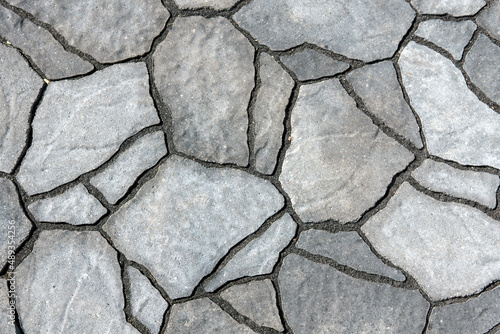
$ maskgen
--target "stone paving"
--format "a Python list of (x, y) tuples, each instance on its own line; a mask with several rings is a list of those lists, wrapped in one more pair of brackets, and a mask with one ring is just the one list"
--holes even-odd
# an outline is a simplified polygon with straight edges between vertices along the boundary
[(327, 333), (500, 333), (500, 0), (172, 0), (126, 1), (0, 0), (0, 333)]

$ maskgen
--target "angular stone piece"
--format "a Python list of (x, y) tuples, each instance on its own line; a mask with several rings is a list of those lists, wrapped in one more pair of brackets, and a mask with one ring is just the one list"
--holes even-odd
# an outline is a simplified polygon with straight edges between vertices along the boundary
[(149, 51), (153, 40), (163, 29), (170, 14), (162, 4), (160, 0), (140, 0), (132, 2), (124, 0), (111, 0), (104, 3), (100, 0), (70, 2), (63, 0), (46, 0), (42, 1), (26, 0), (10, 0), (11, 4), (21, 8), (35, 16), (39, 20), (49, 24), (64, 37), (68, 44), (92, 56), (99, 62), (110, 63), (141, 55)]
[(461, 72), (456, 68), (450, 60), (428, 48), (411, 41), (404, 49), (399, 60), (403, 81), (413, 106), (421, 119), (429, 153), (449, 160), (453, 160), (465, 165), (488, 165), (493, 167), (500, 168), (500, 115), (479, 100), (475, 94), (470, 91)]
[(175, 0), (176, 4), (182, 9), (187, 9), (196, 8), (207, 7), (218, 10), (228, 9), (234, 6), (239, 0)]
[(367, 0), (355, 0), (346, 2), (341, 0), (326, 1), (322, 0), (300, 1), (276, 0), (255, 0), (245, 6), (234, 15), (235, 21), (261, 43), (266, 45), (275, 50), (286, 50), (304, 43), (308, 42), (344, 55), (348, 57), (368, 61), (389, 57), (396, 51), (399, 43), (410, 27), (416, 14), (404, 0), (373, 1)]
[(327, 265), (316, 263), (294, 254), (290, 254), (285, 259), (278, 278), (282, 300), (284, 315), (295, 334), (308, 333), (422, 333), (425, 323), (426, 315), (429, 305), (417, 290), (408, 290), (395, 288), (387, 284), (376, 283), (350, 277)]
[(90, 179), (90, 183), (102, 192), (102, 193), (109, 202), (114, 204), (125, 195), (128, 190), (134, 183), (137, 178), (146, 170), (154, 166), (161, 158), (167, 154), (165, 139), (163, 132), (159, 131), (144, 136), (138, 140), (118, 157), (115, 161), (100, 173)]
[(349, 68), (349, 64), (336, 60), (324, 54), (312, 49), (306, 49), (290, 55), (282, 56), (280, 59), (283, 63), (286, 66), (297, 75), (300, 80), (307, 80), (316, 79), (327, 76), (331, 76), (344, 71)]
[(330, 258), (342, 265), (348, 266), (356, 270), (388, 277), (402, 282), (407, 278), (400, 271), (384, 264), (376, 255), (372, 253), (369, 247), (356, 232), (341, 232), (333, 234), (325, 231), (317, 230), (307, 230), (301, 234), (296, 246), (309, 252)]
[(495, 1), (490, 4), (488, 8), (483, 11), (477, 18), (477, 23), (487, 30), (492, 36), (498, 40), (500, 40), (500, 1)]
[(31, 195), (48, 191), (60, 185), (73, 180), (80, 175), (98, 167), (112, 156), (118, 149), (123, 141), (143, 128), (159, 122), (159, 118), (150, 95), (148, 73), (144, 63), (131, 63), (112, 66), (89, 76), (76, 80), (69, 80), (50, 83), (33, 121), (33, 142), (24, 159), (17, 177), (26, 192)]
[(201, 159), (222, 163), (231, 163), (246, 166), (248, 162), (247, 130), (248, 126), (247, 109), (254, 83), (255, 70), (253, 65), (254, 49), (250, 42), (224, 18), (220, 17), (208, 19), (201, 17), (182, 17), (177, 19), (167, 37), (158, 47), (153, 57), (155, 66), (154, 74), (159, 91), (172, 113), (174, 144), (178, 150)]
[(283, 206), (284, 200), (278, 191), (270, 182), (255, 177), (243, 171), (225, 168), (207, 168), (193, 161), (174, 156), (160, 166), (154, 178), (144, 185), (133, 199), (123, 205), (115, 214), (110, 217), (104, 228), (115, 244), (129, 259), (146, 266), (161, 286), (165, 288), (170, 297), (175, 298), (188, 296), (203, 277), (210, 273), (218, 262), (234, 245), (257, 229), (269, 217)]
[(434, 301), (476, 293), (493, 281), (500, 279), (500, 223), (478, 210), (462, 204), (438, 201), (419, 192), (405, 182), (391, 199), (385, 208), (369, 219), (361, 228), (377, 251), (396, 265), (404, 269), (417, 280), (422, 288)]
[(461, 170), (454, 168), (446, 164), (427, 159), (422, 164), (422, 165), (412, 172), (412, 176), (423, 186), (435, 192), (442, 192), (452, 196), (472, 200), (491, 208), (495, 208), (497, 203), (496, 198), (496, 193), (500, 183), (500, 177), (487, 173)]
[(413, 113), (404, 98), (402, 89), (397, 79), (397, 74), (392, 61), (385, 61), (376, 64), (365, 66), (352, 72), (347, 75), (347, 79), (352, 85), (356, 92), (362, 99), (369, 111), (379, 118), (400, 135), (410, 140), (416, 147), (421, 148), (423, 145), (420, 136), (418, 124)]
[(25, 333), (66, 333), (70, 334), (101, 333), (140, 333), (126, 321), (124, 311), (124, 300), (119, 266), (116, 253), (99, 232), (82, 232), (53, 230), (41, 232), (32, 251), (17, 268), (16, 281), (17, 289), (17, 307), (21, 326)]
[(16, 334), (16, 329), (14, 324), (15, 318), (15, 305), (10, 304), (9, 297), (9, 290), (6, 279), (1, 278), (0, 281), (0, 328), (2, 328), (2, 334)]
[(449, 14), (455, 16), (460, 16), (473, 15), (479, 11), (487, 3), (483, 0), (455, 0), (451, 1), (447, 0), (411, 0), (412, 3), (421, 14)]
[(227, 301), (241, 314), (248, 317), (260, 326), (272, 328), (278, 331), (284, 331), (277, 307), (276, 294), (272, 282), (268, 279), (263, 280), (253, 281), (245, 284), (233, 286), (221, 293), (221, 297)]
[(293, 205), (302, 220), (315, 222), (333, 219), (343, 222), (355, 221), (384, 195), (394, 175), (405, 168), (413, 160), (413, 155), (394, 140), (388, 137), (373, 124), (370, 118), (357, 109), (354, 101), (346, 92), (338, 80), (329, 80), (314, 84), (302, 86), (291, 117), (291, 144), (286, 153), (280, 178), (283, 187), (290, 196)]

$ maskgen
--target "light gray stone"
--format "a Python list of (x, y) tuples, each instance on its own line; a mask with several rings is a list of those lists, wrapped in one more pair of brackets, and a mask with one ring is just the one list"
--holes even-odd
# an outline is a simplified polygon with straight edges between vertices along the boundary
[(317, 230), (307, 230), (301, 234), (295, 247), (301, 248), (311, 253), (331, 258), (338, 263), (360, 271), (389, 277), (403, 282), (406, 278), (400, 271), (384, 264), (376, 255), (372, 253), (369, 247), (356, 232), (341, 232), (333, 234), (325, 231)]
[(138, 140), (118, 157), (113, 163), (97, 175), (90, 179), (90, 183), (102, 192), (102, 193), (109, 202), (114, 204), (125, 195), (128, 190), (134, 183), (137, 178), (146, 170), (154, 166), (161, 158), (167, 154), (167, 149), (163, 132), (159, 131), (144, 136)]
[(336, 60), (324, 54), (312, 49), (306, 49), (290, 55), (282, 56), (281, 60), (285, 66), (286, 66), (298, 76), (299, 80), (307, 80), (316, 79), (327, 76), (331, 76), (344, 71), (349, 68), (349, 64)]
[(496, 193), (500, 183), (500, 179), (498, 176), (483, 172), (466, 171), (457, 169), (445, 164), (428, 159), (423, 162), (422, 165), (412, 172), (412, 176), (423, 186), (435, 192), (442, 192), (452, 196), (471, 200), (492, 208), (496, 208)]
[(239, 0), (175, 0), (176, 4), (182, 9), (187, 9), (196, 8), (207, 7), (218, 10), (228, 9), (234, 6)]
[(116, 253), (99, 232), (82, 232), (53, 230), (41, 232), (31, 253), (17, 268), (17, 307), (21, 326), (25, 333), (58, 333), (62, 334), (109, 333), (140, 333), (126, 321), (124, 311), (124, 300), (119, 266)]
[(64, 0), (45, 0), (41, 1), (29, 0), (10, 0), (9, 3), (25, 10), (33, 15), (38, 19), (50, 25), (63, 36), (69, 44), (90, 55), (100, 62), (107, 63), (115, 62), (143, 54), (149, 50), (153, 40), (163, 29), (170, 14), (162, 4), (160, 0), (140, 0), (132, 2), (121, 0), (102, 1), (98, 0), (69, 2)]
[(6, 279), (1, 278), (0, 281), (0, 328), (2, 328), (2, 334), (16, 334), (15, 322), (15, 304), (11, 304), (9, 300), (9, 295), (11, 294), (7, 285)]
[(425, 292), (434, 300), (439, 300), (476, 293), (493, 281), (500, 279), (500, 223), (478, 210), (465, 205), (451, 202), (440, 202), (419, 192), (405, 182), (391, 199), (385, 208), (369, 219), (362, 229), (376, 250), (382, 255), (414, 277)]
[(452, 1), (446, 0), (411, 0), (412, 3), (420, 13), (425, 14), (449, 14), (455, 16), (460, 16), (473, 15), (479, 11), (487, 3), (483, 0), (456, 0)]
[(144, 185), (133, 199), (123, 205), (107, 222), (104, 227), (118, 249), (122, 251), (128, 259), (146, 266), (161, 286), (165, 288), (170, 297), (175, 298), (188, 296), (203, 277), (210, 273), (218, 262), (234, 245), (257, 229), (270, 216), (284, 206), (284, 200), (276, 188), (268, 181), (257, 178), (243, 171), (225, 168), (207, 168), (193, 161), (174, 156), (167, 160), (159, 168), (154, 178)]
[(33, 141), (23, 161), (17, 179), (29, 195), (45, 192), (70, 181), (102, 164), (116, 152), (124, 140), (145, 127), (160, 122), (150, 94), (148, 74), (144, 63), (133, 63), (111, 66), (90, 76), (75, 80), (69, 80), (50, 83), (33, 121)]
[(282, 138), (284, 129), (283, 122), (285, 116), (285, 112), (294, 84), (293, 80), (283, 68), (267, 53), (262, 53), (260, 57), (260, 68), (259, 72), (261, 80), (261, 86), (257, 93), (253, 112), (255, 125), (255, 141), (256, 169), (260, 172), (266, 174), (272, 174), (275, 168), (278, 154), (282, 144)]
[(356, 92), (362, 99), (369, 111), (380, 119), (400, 135), (410, 140), (416, 147), (421, 148), (423, 145), (420, 136), (418, 124), (413, 113), (404, 98), (402, 89), (397, 79), (397, 74), (392, 61), (385, 61), (375, 64), (366, 66), (352, 72), (347, 75), (347, 79), (352, 85)]
[(329, 80), (314, 84), (302, 86), (291, 117), (291, 144), (286, 153), (280, 178), (283, 188), (289, 195), (295, 210), (302, 220), (315, 222), (333, 219), (343, 222), (355, 221), (384, 195), (394, 175), (405, 168), (413, 159), (413, 155), (394, 140), (386, 136), (369, 118), (356, 108), (355, 102), (346, 92), (338, 80)]
[(249, 243), (233, 257), (217, 275), (206, 287), (206, 291), (214, 291), (226, 282), (242, 277), (259, 275), (271, 273), (279, 257), (280, 252), (288, 245), (295, 234), (297, 225), (291, 217), (287, 214), (275, 222), (258, 238)]
[(295, 334), (308, 333), (422, 333), (425, 323), (426, 315), (429, 305), (417, 290), (408, 290), (395, 288), (387, 284), (376, 283), (350, 277), (327, 265), (312, 262), (292, 253), (286, 257), (278, 278), (282, 300), (284, 315)]
[(253, 65), (254, 49), (250, 43), (227, 19), (220, 17), (208, 19), (201, 17), (182, 17), (177, 19), (167, 37), (158, 47), (153, 57), (155, 66), (154, 75), (159, 91), (172, 113), (174, 140), (175, 147), (180, 151), (204, 160), (222, 163), (231, 163), (246, 166), (248, 162), (247, 132), (248, 124), (247, 109), (254, 83), (255, 70)]
[(500, 168), (500, 115), (479, 100), (475, 94), (470, 91), (461, 72), (453, 64), (450, 60), (428, 48), (411, 41), (404, 49), (399, 60), (403, 81), (415, 111), (419, 114), (426, 139), (429, 153), (449, 160), (453, 160), (465, 165), (488, 165), (493, 167)]
[(487, 30), (492, 36), (498, 40), (500, 40), (500, 1), (495, 1), (490, 4), (488, 8), (483, 11), (477, 18), (477, 23)]
[(231, 287), (221, 293), (221, 297), (230, 303), (238, 312), (254, 321), (257, 325), (272, 328), (278, 331), (284, 331), (277, 307), (276, 294), (272, 282), (268, 279), (255, 281), (244, 284)]
[(371, 1), (367, 0), (355, 0), (346, 2), (341, 0), (326, 1), (322, 0), (300, 1), (276, 0), (254, 0), (234, 14), (234, 18), (238, 24), (260, 42), (275, 50), (286, 50), (304, 43), (308, 42), (344, 55), (348, 57), (368, 61), (382, 58), (391, 57), (396, 50), (400, 41), (409, 29), (416, 14), (404, 0)]

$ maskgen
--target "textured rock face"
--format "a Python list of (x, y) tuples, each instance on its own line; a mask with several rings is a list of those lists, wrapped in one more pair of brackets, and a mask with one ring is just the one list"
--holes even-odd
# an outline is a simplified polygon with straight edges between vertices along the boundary
[(228, 9), (235, 5), (239, 0), (175, 0), (176, 3), (180, 8), (185, 9), (197, 8), (206, 7), (212, 8), (217, 10)]
[(498, 40), (500, 40), (500, 2), (496, 1), (490, 4), (488, 8), (483, 11), (477, 18), (477, 22), (483, 27), (494, 37)]
[(248, 163), (247, 129), (248, 125), (247, 109), (254, 82), (255, 70), (253, 66), (254, 49), (248, 40), (232, 26), (228, 20), (222, 17), (207, 19), (200, 17), (177, 18), (167, 37), (159, 46), (154, 55), (154, 76), (160, 93), (172, 112), (175, 149), (201, 159), (222, 163), (232, 163), (244, 166)]
[(349, 69), (349, 64), (335, 60), (328, 56), (312, 49), (306, 49), (293, 54), (281, 57), (283, 64), (296, 74), (299, 80), (307, 80), (316, 79), (327, 76), (331, 76)]
[(473, 15), (479, 11), (487, 3), (483, 0), (456, 0), (452, 1), (444, 0), (411, 0), (412, 3), (420, 13), (425, 14), (448, 14), (458, 16)]

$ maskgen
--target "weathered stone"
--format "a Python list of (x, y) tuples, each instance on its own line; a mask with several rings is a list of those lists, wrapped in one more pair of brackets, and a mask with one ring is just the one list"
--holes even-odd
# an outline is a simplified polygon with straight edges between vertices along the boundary
[(454, 168), (444, 163), (440, 163), (429, 159), (423, 162), (421, 166), (412, 172), (412, 176), (423, 186), (435, 192), (442, 192), (452, 196), (472, 200), (489, 207), (493, 209), (496, 205), (496, 193), (500, 183), (500, 179), (498, 176), (483, 172), (465, 171)]
[(450, 60), (428, 48), (411, 41), (404, 49), (399, 60), (403, 81), (413, 106), (421, 119), (429, 153), (449, 160), (453, 160), (466, 165), (487, 165), (500, 168), (500, 115), (479, 100), (475, 94), (470, 91), (461, 72), (456, 68)]
[(162, 31), (170, 14), (162, 4), (160, 0), (140, 0), (132, 2), (124, 0), (114, 0), (104, 2), (100, 0), (69, 2), (62, 0), (46, 0), (42, 1), (26, 0), (9, 0), (11, 4), (26, 10), (40, 20), (50, 25), (63, 36), (69, 44), (90, 55), (100, 62), (108, 63), (122, 60), (146, 53), (150, 49), (153, 39)]
[(385, 208), (369, 219), (362, 229), (377, 251), (396, 265), (404, 269), (415, 278), (423, 290), (434, 300), (439, 300), (476, 293), (493, 281), (500, 279), (500, 224), (482, 212), (466, 205), (450, 202), (440, 202), (419, 192), (405, 182), (391, 199)]
[(0, 281), (0, 325), (2, 329), (2, 334), (16, 334), (15, 321), (15, 305), (10, 304), (9, 297), (9, 290), (6, 279), (1, 278)]
[(254, 83), (255, 70), (253, 66), (254, 49), (250, 42), (224, 18), (220, 17), (208, 19), (201, 17), (181, 17), (175, 21), (171, 30), (164, 41), (159, 45), (153, 57), (155, 66), (154, 74), (159, 91), (172, 113), (174, 144), (178, 150), (201, 159), (222, 163), (233, 163), (244, 166), (248, 163), (247, 131), (248, 125), (247, 109)]
[(484, 0), (456, 0), (452, 1), (446, 0), (411, 0), (412, 3), (419, 12), (423, 14), (449, 14), (455, 16), (460, 16), (473, 15), (479, 11), (486, 3)]
[(109, 202), (115, 203), (126, 194), (128, 190), (134, 183), (137, 178), (146, 170), (154, 166), (161, 158), (167, 154), (167, 149), (163, 132), (159, 131), (146, 135), (139, 139), (130, 147), (125, 151), (109, 166), (97, 175), (90, 179), (90, 183), (102, 192), (102, 193)]
[(255, 0), (244, 7), (235, 14), (234, 18), (241, 27), (247, 30), (261, 43), (266, 45), (275, 50), (285, 50), (299, 45), (308, 42), (344, 55), (348, 57), (369, 61), (382, 58), (390, 57), (396, 50), (400, 41), (411, 26), (415, 13), (405, 1), (399, 0), (375, 1), (365, 0), (355, 0), (346, 2), (341, 0), (325, 1), (321, 0), (301, 1), (273, 0)]
[(210, 273), (221, 258), (238, 242), (256, 230), (270, 216), (283, 206), (284, 200), (275, 187), (268, 181), (262, 180), (242, 171), (223, 168), (207, 168), (195, 162), (179, 157), (172, 157), (160, 166), (154, 178), (144, 185), (132, 200), (126, 203), (109, 219), (104, 228), (115, 244), (129, 259), (146, 266), (155, 278), (166, 290), (170, 297), (175, 298), (188, 296), (203, 277)]
[(429, 305), (417, 290), (398, 289), (386, 284), (370, 282), (348, 276), (327, 265), (312, 262), (292, 253), (284, 259), (284, 263), (279, 274), (279, 283), (284, 314), (294, 333), (422, 333), (425, 323), (426, 315)]
[(500, 40), (500, 1), (495, 1), (490, 4), (488, 8), (483, 11), (477, 18), (477, 23), (487, 30), (492, 36), (498, 40)]
[(397, 74), (392, 61), (385, 61), (379, 63), (363, 67), (352, 72), (347, 75), (347, 79), (352, 85), (356, 92), (362, 99), (369, 111), (380, 119), (400, 135), (409, 139), (416, 147), (421, 148), (423, 145), (420, 136), (418, 124), (413, 113), (404, 98), (402, 89), (397, 79)]
[(252, 276), (271, 273), (279, 257), (280, 252), (287, 246), (295, 234), (297, 226), (293, 219), (287, 214), (275, 222), (258, 238), (249, 243), (233, 257), (217, 275), (206, 287), (206, 291), (214, 291), (226, 282), (245, 276)]
[(300, 80), (307, 80), (316, 79), (327, 76), (331, 76), (344, 71), (349, 68), (349, 64), (336, 60), (324, 54), (312, 49), (306, 49), (290, 55), (282, 56), (281, 60), (285, 66), (295, 73)]
[(144, 63), (132, 63), (112, 66), (89, 76), (76, 80), (69, 80), (50, 83), (33, 121), (33, 142), (24, 159), (17, 177), (26, 192), (31, 195), (47, 191), (73, 180), (82, 174), (96, 168), (107, 160), (114, 154), (125, 139), (147, 126), (157, 123), (159, 119), (149, 92), (149, 84), (148, 74)]
[(338, 80), (329, 80), (314, 84), (302, 86), (291, 117), (291, 144), (286, 153), (280, 178), (283, 188), (289, 195), (296, 211), (303, 220), (316, 222), (331, 219), (343, 222), (355, 221), (384, 195), (394, 175), (405, 168), (413, 158), (412, 154), (394, 140), (388, 137), (374, 125), (370, 119), (356, 108), (355, 103), (342, 87)]
[(176, 4), (182, 9), (192, 9), (204, 7), (207, 7), (218, 10), (228, 9), (234, 6), (239, 0), (175, 0)]
[(16, 281), (17, 287), (17, 308), (22, 329), (27, 333), (66, 333), (70, 334), (99, 333), (140, 333), (127, 322), (123, 311), (124, 303), (119, 266), (116, 253), (98, 232), (82, 232), (53, 230), (41, 232), (30, 255), (17, 267)]

